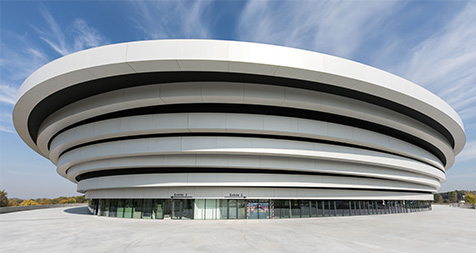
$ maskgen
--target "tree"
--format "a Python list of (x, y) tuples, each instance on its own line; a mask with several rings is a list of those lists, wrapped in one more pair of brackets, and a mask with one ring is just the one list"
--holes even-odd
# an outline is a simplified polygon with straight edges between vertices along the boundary
[(476, 197), (473, 193), (469, 192), (467, 192), (465, 196), (465, 202), (469, 204), (476, 204)]
[(437, 201), (437, 203), (442, 204), (443, 202), (443, 197), (440, 195)]
[(3, 191), (0, 191), (0, 207), (4, 207), (8, 206), (8, 201), (9, 203), (8, 199), (7, 195), (8, 195), (6, 191), (5, 190), (1, 190)]
[(451, 192), (449, 192), (448, 197), (450, 203), (457, 203), (458, 201), (457, 192), (455, 191)]
[(437, 203), (441, 203), (439, 201), (441, 197), (441, 201), (442, 200), (442, 196), (440, 194), (436, 193), (434, 195), (434, 202)]
[(87, 200), (84, 195), (79, 196), (73, 197), (75, 198), (77, 203), (86, 203), (87, 201)]
[(25, 200), (19, 204), (21, 205), (19, 206), (26, 206), (39, 205), (38, 203), (33, 200), (29, 199), (30, 200)]
[(22, 202), (24, 201), (21, 199), (15, 198), (11, 198), (10, 200), (9, 198), (8, 206), (17, 206)]
[(41, 199), (38, 203), (41, 205), (48, 205), (52, 204), (52, 201), (49, 199)]
[(69, 197), (71, 198), (61, 199), (63, 200), (59, 201), (59, 204), (63, 204), (76, 203), (76, 199), (73, 197)]

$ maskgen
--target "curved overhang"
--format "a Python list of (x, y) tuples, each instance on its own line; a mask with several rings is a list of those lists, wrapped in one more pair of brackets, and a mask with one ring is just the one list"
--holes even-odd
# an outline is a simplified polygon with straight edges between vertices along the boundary
[(461, 151), (466, 141), (463, 124), (457, 113), (446, 103), (434, 94), (415, 84), (392, 74), (355, 62), (336, 57), (303, 50), (277, 46), (243, 42), (207, 40), (161, 40), (134, 42), (111, 45), (86, 50), (62, 57), (44, 66), (28, 77), (19, 90), (13, 116), (14, 125), (21, 138), (34, 150), (44, 156), (49, 156), (40, 151), (29, 129), (30, 116), (37, 105), (51, 95), (69, 87), (93, 80), (115, 76), (155, 72), (208, 72), (239, 73), (295, 79), (324, 84), (364, 93), (385, 99), (414, 110), (441, 124), (451, 137), (448, 141), (453, 145), (453, 153), (445, 164), (447, 169), (453, 164), (455, 155)]

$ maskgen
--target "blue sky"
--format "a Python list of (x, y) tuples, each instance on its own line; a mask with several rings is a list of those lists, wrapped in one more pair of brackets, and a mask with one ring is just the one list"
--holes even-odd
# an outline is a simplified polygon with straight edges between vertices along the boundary
[(467, 136), (467, 144), (462, 153), (457, 157), (455, 165), (447, 172), (447, 180), (439, 191), (469, 189), (476, 190), (476, 1), (197, 1), (0, 1), (0, 189), (5, 189), (11, 197), (28, 198), (76, 195), (76, 185), (58, 175), (54, 165), (28, 148), (15, 133), (11, 117), (17, 90), (28, 75), (41, 66), (55, 59), (79, 50), (108, 44), (149, 39), (188, 38), (220, 39), (259, 42), (301, 48), (346, 58), (382, 69), (405, 78), (422, 86), (441, 97), (453, 107), (463, 119)]

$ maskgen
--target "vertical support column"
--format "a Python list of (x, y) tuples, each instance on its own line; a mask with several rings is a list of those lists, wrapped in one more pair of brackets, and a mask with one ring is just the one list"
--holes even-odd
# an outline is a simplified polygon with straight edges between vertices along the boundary
[(300, 213), (300, 218), (302, 218), (302, 213), (303, 209), (302, 211), (304, 205), (303, 204), (303, 200), (299, 200), (299, 205), (300, 209), (299, 207)]
[(290, 200), (288, 201), (289, 205), (288, 204), (289, 208), (289, 217), (292, 218), (292, 212), (291, 208), (292, 210), (292, 205), (291, 204), (292, 200)]
[(173, 198), (171, 202), (172, 202), (171, 215), (172, 213), (171, 218), (175, 217), (175, 204)]
[(182, 219), (183, 215), (183, 200), (180, 200), (179, 211), (179, 219)]
[(229, 210), (229, 204), (230, 200), (228, 198), (227, 200), (227, 215), (226, 219), (229, 219), (229, 212), (230, 208)]

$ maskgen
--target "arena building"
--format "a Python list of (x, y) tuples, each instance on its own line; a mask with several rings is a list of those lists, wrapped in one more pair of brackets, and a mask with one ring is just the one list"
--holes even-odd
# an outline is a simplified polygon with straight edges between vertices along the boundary
[(160, 40), (116, 44), (86, 50), (65, 56), (44, 66), (29, 76), (20, 88), (13, 115), (16, 130), (26, 144), (56, 165), (60, 175), (77, 184), (77, 190), (91, 200), (91, 210), (101, 216), (158, 219), (168, 217), (179, 219), (234, 219), (306, 217), (394, 213), (428, 210), (434, 194), (445, 180), (445, 173), (465, 144), (465, 133), (461, 119), (449, 105), (422, 87), (396, 76), (369, 66), (325, 54), (277, 46), (243, 42), (204, 40)]

